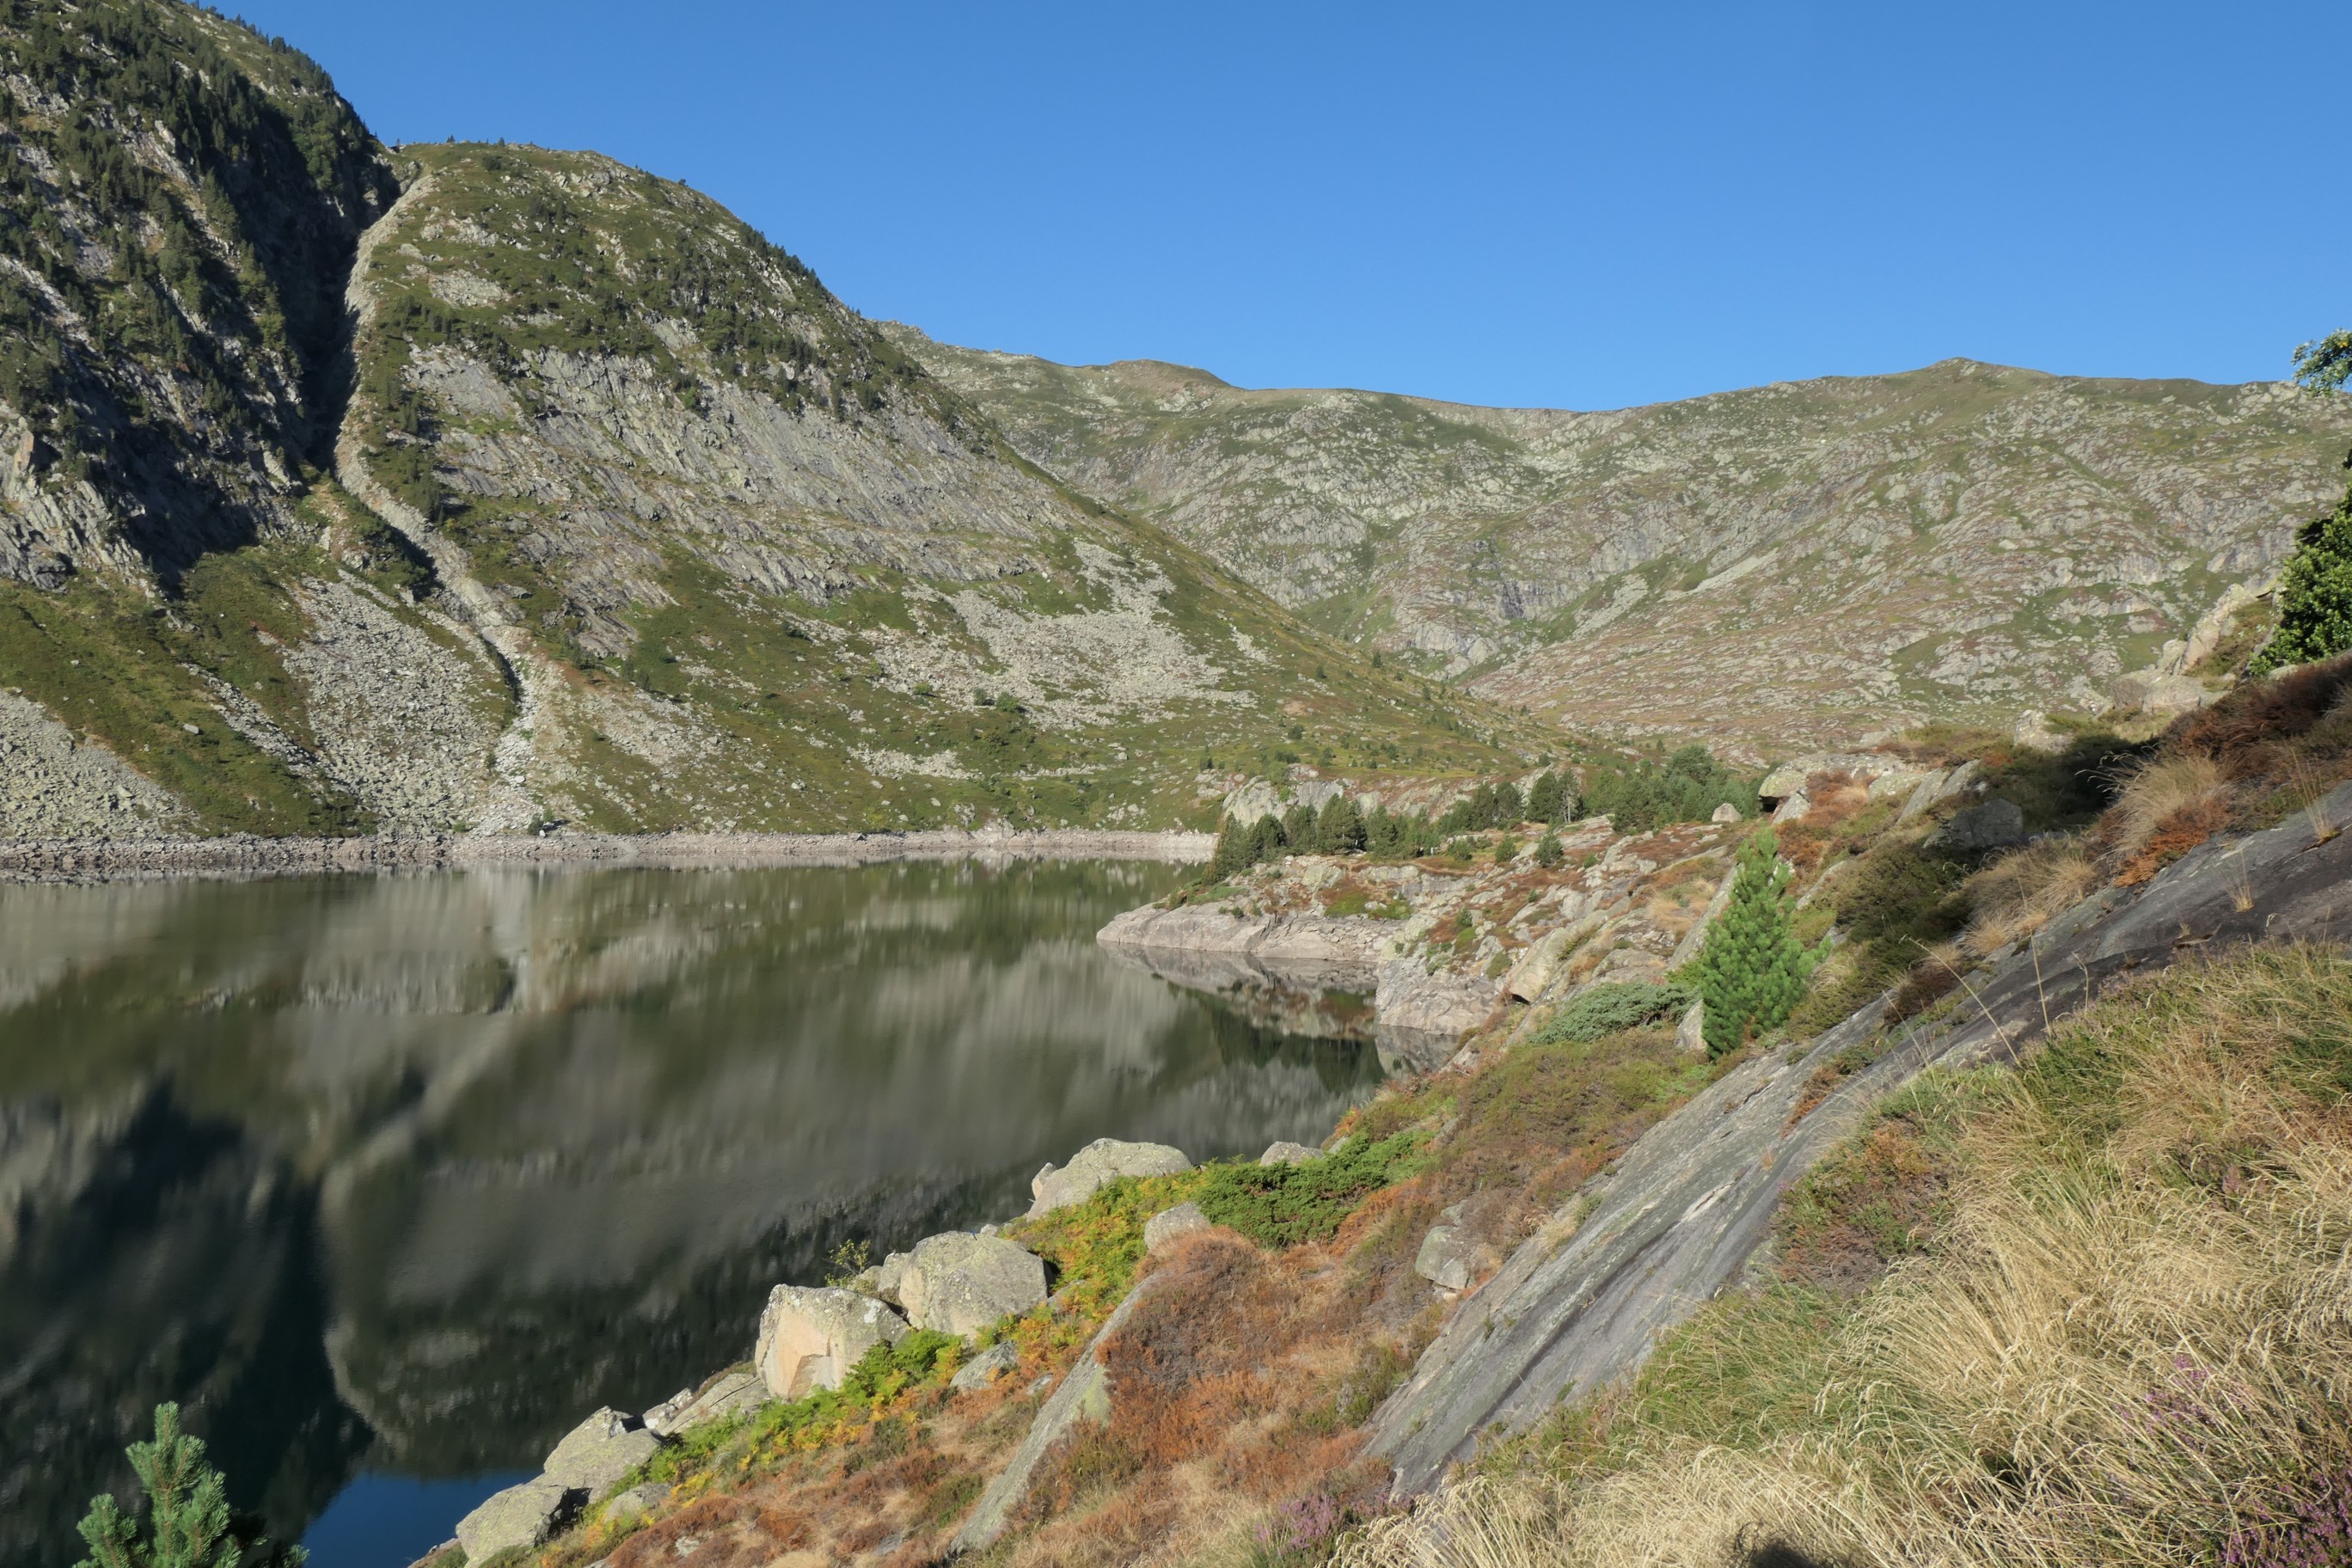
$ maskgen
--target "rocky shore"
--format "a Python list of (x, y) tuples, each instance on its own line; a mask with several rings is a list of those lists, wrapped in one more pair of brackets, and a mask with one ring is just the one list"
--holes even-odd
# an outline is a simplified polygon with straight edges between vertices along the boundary
[[(637, 1415), (604, 1407), (591, 1414), (551, 1449), (539, 1475), (490, 1496), (457, 1522), (456, 1537), (420, 1560), (415, 1568), (458, 1568), (540, 1545), (583, 1521), (616, 1526), (669, 1505), (674, 1489), (646, 1473), (662, 1450), (716, 1423), (738, 1419), (776, 1401), (801, 1401), (844, 1386), (876, 1349), (896, 1346), (916, 1331), (954, 1336), (967, 1347), (949, 1388), (959, 1396), (984, 1390), (1018, 1364), (1010, 1344), (992, 1339), (992, 1331), (1025, 1313), (1062, 1309), (1045, 1260), (992, 1223), (977, 1230), (930, 1236), (838, 1286), (775, 1286), (760, 1318), (749, 1363), (723, 1370)], [(992, 1545), (1023, 1500), (1040, 1458), (1082, 1419), (1100, 1423), (1108, 1412), (1096, 1346), (1120, 1325), (1148, 1289), (1149, 1278), (1135, 1284), (1039, 1410), (1013, 1462), (995, 1477), (954, 1540), (958, 1552)], [(1190, 1173), (1193, 1162), (1173, 1146), (1102, 1138), (1079, 1150), (1065, 1166), (1045, 1165), (1033, 1180), (1029, 1221), (1085, 1202), (1108, 1182)], [(1153, 1216), (1145, 1232), (1147, 1250), (1155, 1252), (1208, 1226), (1196, 1205), (1185, 1203)], [(1261, 1159), (1263, 1164), (1295, 1163), (1316, 1152), (1278, 1142)]]
[(51, 882), (182, 876), (259, 876), (533, 866), (630, 866), (661, 868), (728, 868), (790, 865), (847, 866), (900, 859), (1000, 858), (1125, 858), (1191, 863), (1205, 860), (1213, 850), (1213, 836), (1198, 833), (1082, 830), (1009, 831), (946, 829), (899, 833), (786, 834), (682, 833), (635, 836), (561, 833), (534, 836), (449, 835), (412, 837), (0, 839), (0, 881)]
[(1559, 829), (1557, 858), (1538, 854), (1545, 826), (1470, 836), (1460, 858), (1373, 865), (1361, 857), (1294, 856), (1237, 874), (1227, 887), (1118, 914), (1097, 936), (1108, 952), (1173, 983), (1246, 999), (1287, 995), (1297, 1015), (1297, 996), (1336, 994), (1358, 997), (1391, 1070), (1426, 1070), (1445, 1062), (1467, 1033), (1494, 1023), (1514, 1005), (1556, 1003), (1592, 982), (1654, 982), (1691, 954), (1728, 880), (1729, 850), (1752, 823), (1680, 824), (1651, 833), (1621, 834), (1604, 816)]

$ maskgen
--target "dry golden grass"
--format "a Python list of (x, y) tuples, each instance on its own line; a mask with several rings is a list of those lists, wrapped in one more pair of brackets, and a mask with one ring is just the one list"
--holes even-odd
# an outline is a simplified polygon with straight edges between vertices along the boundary
[(1933, 1251), (1901, 1262), (1825, 1332), (1823, 1379), (1807, 1423), (1743, 1447), (1715, 1442), (1688, 1419), (1617, 1434), (1617, 1458), (1568, 1489), (1535, 1478), (1485, 1483), (1365, 1532), (1344, 1553), (1349, 1568), (1451, 1568), (1492, 1563), (1722, 1565), (1776, 1542), (1817, 1562), (2075, 1568), (2087, 1563), (2207, 1562), (2263, 1508), (2306, 1498), (2352, 1461), (2352, 1134), (2344, 1088), (2352, 1070), (2352, 963), (2329, 952), (2275, 948), (2170, 974), (2105, 1004), (2053, 1039), (2048, 1057), (1997, 1085), (1963, 1135), (1969, 1162)]
[(2097, 889), (2104, 879), (2079, 839), (2049, 839), (2014, 850), (1974, 875), (1966, 885), (1973, 913), (1960, 941), (1962, 949), (1979, 959), (2040, 929), (2051, 920)]
[(2226, 796), (2227, 786), (2221, 763), (2211, 757), (2189, 753), (2161, 756), (2135, 770), (2124, 783), (2116, 804), (2106, 817), (2117, 856), (2127, 859), (2146, 846), (2168, 821)]

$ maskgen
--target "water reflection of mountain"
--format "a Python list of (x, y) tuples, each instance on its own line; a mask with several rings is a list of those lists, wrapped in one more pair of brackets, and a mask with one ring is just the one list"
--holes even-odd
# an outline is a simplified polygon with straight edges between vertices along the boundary
[(68, 1110), (54, 1103), (14, 1102), (0, 1114), (0, 1428), (9, 1435), (0, 1475), (0, 1560), (30, 1564), (72, 1561), (73, 1525), (96, 1490), (128, 1484), (121, 1446), (147, 1434), (153, 1404), (178, 1397), (205, 1410), (216, 1454), (238, 1483), (237, 1503), (285, 1519), (306, 1519), (333, 1494), (365, 1440), (365, 1429), (339, 1402), (322, 1344), (328, 1309), (317, 1264), (314, 1194), (228, 1124), (191, 1119), (162, 1085), (132, 1085), (110, 1102)]
[[(199, 1394), (205, 1429), (254, 1447), (245, 1475), (268, 1474), (280, 1521), (299, 1521), (347, 1464), (363, 1415), (381, 1463), (431, 1475), (525, 1461), (597, 1402), (642, 1405), (745, 1352), (759, 1300), (777, 1279), (813, 1280), (835, 1241), (855, 1235), (884, 1247), (1015, 1209), (1035, 1166), (1103, 1133), (1162, 1140), (1210, 1155), (1320, 1131), (1378, 1071), (1355, 1044), (1283, 1037), (1103, 958), (1092, 931), (1165, 882), (1163, 868), (962, 865), (738, 872), (620, 871), (0, 889), (0, 1319), (8, 1350), (0, 1408), (69, 1436), (39, 1464), (12, 1459), (0, 1489), (54, 1490), (75, 1513), (154, 1396)], [(10, 1539), (8, 1562), (42, 1559)]]

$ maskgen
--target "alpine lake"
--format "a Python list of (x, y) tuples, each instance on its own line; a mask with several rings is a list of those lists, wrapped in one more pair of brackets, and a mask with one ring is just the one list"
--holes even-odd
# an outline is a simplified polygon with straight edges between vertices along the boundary
[(148, 1435), (158, 1401), (179, 1400), (240, 1507), (310, 1548), (313, 1568), (400, 1568), (444, 1539), (476, 1500), (534, 1470), (556, 1438), (601, 1405), (638, 1411), (744, 1357), (772, 1286), (821, 1283), (845, 1243), (884, 1251), (1022, 1212), (1033, 1173), (1103, 1135), (1177, 1144), (1196, 1160), (1256, 1152), (1276, 1138), (1316, 1142), (1382, 1075), (1351, 998), (1276, 1010), (1169, 984), (1096, 946), (1102, 922), (1171, 889), (1188, 870), (1150, 862), (965, 860), (730, 870), (574, 868), (0, 887), (0, 1565), (55, 1568), (84, 1554), (75, 1525), (99, 1490), (134, 1496), (123, 1445)]

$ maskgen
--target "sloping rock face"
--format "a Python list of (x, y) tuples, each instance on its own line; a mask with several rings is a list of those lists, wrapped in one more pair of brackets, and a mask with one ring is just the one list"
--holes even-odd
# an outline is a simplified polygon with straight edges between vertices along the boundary
[(1624, 1158), (1580, 1226), (1569, 1209), (1526, 1244), (1459, 1311), (1374, 1419), (1369, 1449), (1392, 1462), (1401, 1491), (1426, 1490), (1486, 1433), (1526, 1431), (1565, 1400), (1590, 1394), (1636, 1368), (1661, 1331), (1681, 1321), (1724, 1285), (1767, 1235), (1779, 1199), (1885, 1095), (1927, 1068), (2009, 1058), (2116, 976), (2246, 942), (2304, 937), (2342, 941), (2352, 921), (2352, 835), (2318, 833), (2314, 824), (2352, 821), (2352, 784), (2338, 789), (2316, 814), (2239, 840), (2211, 843), (2175, 864), (2137, 894), (2111, 889), (2069, 911), (1995, 969), (1954, 1023), (1910, 1034), (1801, 1117), (1792, 1117), (1818, 1067), (1868, 1037), (1884, 1013), (1884, 1001), (1830, 1030), (1794, 1058), (1747, 1062), (1645, 1135)]
[(1380, 647), (1452, 672), (1498, 660), (1478, 689), (1624, 734), (1730, 735), (1769, 756), (1940, 715), (2008, 723), (2026, 708), (2105, 709), (2106, 683), (2189, 633), (2226, 589), (2264, 579), (2291, 546), (2294, 525), (2332, 501), (2352, 405), (2285, 387), (2067, 378), (1955, 359), (1909, 374), (1785, 384), (1607, 413), (1492, 409), (1353, 391), (1244, 391), (1199, 370), (1144, 361), (1080, 368), (937, 344), (911, 329), (893, 328), (902, 345), (988, 411), (1026, 455), (1087, 489), (1162, 523), (1288, 605), (1338, 604)]
[(1139, 1280), (1087, 1346), (1034, 1420), (1030, 1430), (1003, 1470), (991, 1482), (950, 1545), (951, 1556), (987, 1549), (1002, 1537), (1049, 1451), (1081, 1421), (1099, 1425), (1108, 1419), (1111, 1409), (1108, 1380), (1099, 1356), (1102, 1348), (1124, 1325), (1164, 1276), (1153, 1275)]
[(629, 1472), (653, 1457), (661, 1446), (661, 1438), (636, 1419), (607, 1407), (593, 1413), (562, 1438), (548, 1455), (542, 1466), (542, 1477), (587, 1494), (592, 1500), (606, 1491)]
[(92, 574), (142, 583), (173, 580), (204, 552), (295, 529), (293, 475), (332, 422), (342, 279), (361, 232), (387, 208), (396, 190), (388, 157), (310, 60), (211, 12), (161, 0), (13, 6), (0, 18), (0, 80), (13, 107), (1, 134), (0, 306), (12, 347), (0, 369), (0, 578), (53, 592)]

